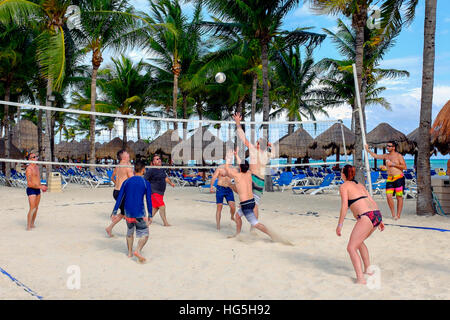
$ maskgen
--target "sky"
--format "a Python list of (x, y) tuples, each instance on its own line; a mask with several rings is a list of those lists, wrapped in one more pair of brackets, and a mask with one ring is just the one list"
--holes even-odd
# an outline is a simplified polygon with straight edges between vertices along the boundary
[[(422, 74), (422, 66), (425, 1), (420, 0), (416, 10), (416, 15), (412, 24), (402, 30), (396, 40), (396, 44), (386, 55), (380, 66), (384, 68), (407, 70), (411, 77), (384, 81), (380, 84), (387, 88), (383, 95), (391, 104), (393, 110), (389, 111), (380, 106), (371, 106), (366, 109), (367, 125), (368, 132), (380, 123), (385, 122), (403, 133), (408, 134), (418, 127), (419, 123)], [(448, 41), (450, 28), (450, 0), (439, 0), (437, 6), (436, 45), (435, 76), (432, 116), (433, 121), (442, 107), (450, 98), (450, 41)], [(335, 31), (337, 24), (337, 16), (316, 15), (310, 8), (308, 2), (300, 1), (300, 5), (289, 12), (284, 21), (283, 29), (292, 30), (301, 27), (312, 27), (311, 32), (323, 33), (322, 27)], [(340, 59), (341, 57), (331, 40), (327, 37), (321, 45), (316, 49), (314, 54), (316, 61), (326, 57)], [(350, 107), (344, 106), (327, 110), (331, 119), (351, 119)], [(149, 13), (149, 0), (130, 0), (131, 4), (137, 9)], [(189, 17), (193, 11), (193, 3), (181, 1), (183, 10)], [(132, 58), (139, 59), (143, 57), (143, 53), (138, 51), (132, 51), (128, 53)], [(350, 126), (350, 120), (344, 120), (345, 125)], [(209, 14), (205, 11), (205, 20), (209, 19)]]

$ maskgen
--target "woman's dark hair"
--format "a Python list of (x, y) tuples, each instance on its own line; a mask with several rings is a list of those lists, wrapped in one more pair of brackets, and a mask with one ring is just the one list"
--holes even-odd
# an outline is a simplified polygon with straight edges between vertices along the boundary
[(348, 164), (343, 167), (342, 173), (346, 176), (347, 180), (352, 181), (354, 181), (354, 179), (356, 171), (354, 166)]
[(245, 161), (245, 163), (241, 163), (240, 165), (240, 169), (241, 173), (246, 173), (249, 169), (249, 165), (248, 161)]

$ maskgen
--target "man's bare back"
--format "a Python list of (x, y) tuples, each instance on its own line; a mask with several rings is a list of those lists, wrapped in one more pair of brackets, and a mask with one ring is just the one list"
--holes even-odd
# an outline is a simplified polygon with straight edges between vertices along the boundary
[[(113, 173), (113, 179), (112, 179), (115, 185), (114, 190), (120, 190), (121, 187), (124, 181), (129, 178), (133, 176), (133, 171), (131, 168), (125, 167), (116, 167), (116, 168)], [(129, 165), (129, 163), (122, 163), (121, 161), (120, 165)]]

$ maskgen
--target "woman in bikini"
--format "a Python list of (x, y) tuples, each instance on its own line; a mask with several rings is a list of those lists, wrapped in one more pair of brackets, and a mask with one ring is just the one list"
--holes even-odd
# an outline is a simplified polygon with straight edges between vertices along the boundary
[[(370, 195), (364, 185), (360, 184), (354, 179), (355, 175), (355, 167), (349, 165), (345, 165), (341, 175), (344, 182), (339, 188), (341, 197), (341, 207), (339, 221), (336, 230), (336, 234), (340, 237), (344, 220), (349, 207), (357, 221), (350, 236), (347, 249), (357, 276), (356, 282), (360, 284), (367, 284), (364, 275), (370, 265), (368, 250), (364, 242), (373, 232), (377, 227), (383, 232), (384, 226), (381, 214), (376, 203)], [(364, 273), (361, 264), (361, 258), (364, 265)]]

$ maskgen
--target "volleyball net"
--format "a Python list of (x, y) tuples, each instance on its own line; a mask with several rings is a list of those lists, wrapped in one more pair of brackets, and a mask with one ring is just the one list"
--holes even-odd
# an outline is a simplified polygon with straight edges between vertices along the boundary
[[(0, 162), (3, 175), (8, 168), (33, 162), (45, 166), (76, 166), (80, 168), (105, 168), (118, 166), (117, 151), (124, 149), (130, 155), (131, 165), (138, 159), (144, 160), (149, 166), (153, 155), (157, 154), (162, 158), (162, 168), (193, 169), (213, 168), (225, 162), (227, 152), (236, 151), (240, 159), (253, 161), (246, 143), (263, 150), (267, 147), (271, 158), (267, 168), (275, 168), (311, 166), (331, 166), (345, 163), (353, 141), (345, 141), (347, 129), (340, 120), (302, 121), (283, 121), (276, 119), (267, 122), (261, 121), (249, 121), (250, 116), (246, 115), (241, 121), (240, 130), (233, 119), (222, 121), (201, 118), (200, 114), (195, 114), (189, 119), (180, 119), (155, 116), (159, 111), (146, 110), (145, 115), (139, 116), (123, 114), (86, 111), (82, 110), (50, 107), (20, 103), (0, 101), (3, 109), (8, 104), (9, 124), (3, 121), (0, 133)], [(91, 117), (94, 117), (94, 125), (95, 138), (92, 145), (90, 134)], [(26, 156), (33, 153), (40, 157), (37, 161), (28, 160)], [(336, 155), (335, 161), (325, 161), (332, 155)]]

